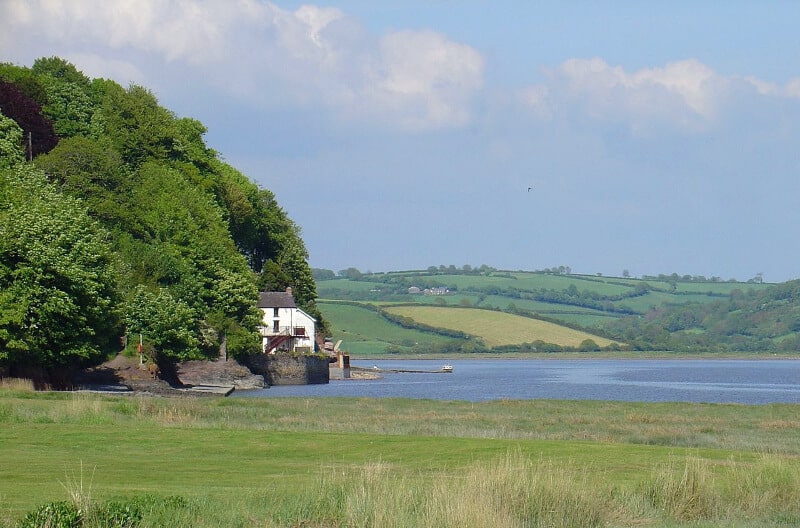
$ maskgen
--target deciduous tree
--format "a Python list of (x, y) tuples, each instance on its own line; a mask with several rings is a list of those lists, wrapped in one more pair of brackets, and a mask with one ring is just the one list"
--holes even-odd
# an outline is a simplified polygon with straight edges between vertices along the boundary
[(24, 161), (24, 153), (22, 145), (22, 131), (14, 120), (4, 116), (0, 111), (0, 170), (9, 168)]
[(113, 349), (118, 335), (118, 297), (115, 279), (115, 260), (105, 230), (87, 215), (81, 203), (60, 193), (46, 181), (43, 173), (26, 164), (21, 164), (12, 169), (0, 171), (0, 361), (11, 366), (33, 365), (55, 367), (85, 362), (94, 362)]

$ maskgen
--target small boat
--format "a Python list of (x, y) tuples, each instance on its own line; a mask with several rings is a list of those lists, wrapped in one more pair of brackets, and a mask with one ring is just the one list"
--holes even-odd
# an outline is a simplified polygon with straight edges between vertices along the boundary
[(441, 371), (444, 372), (452, 372), (453, 370), (453, 366), (449, 364), (446, 364), (441, 367)]

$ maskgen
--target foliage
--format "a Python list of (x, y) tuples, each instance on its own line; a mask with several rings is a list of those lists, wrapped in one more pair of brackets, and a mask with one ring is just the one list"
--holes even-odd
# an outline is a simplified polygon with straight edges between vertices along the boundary
[(52, 123), (43, 115), (39, 104), (33, 99), (23, 93), (21, 89), (12, 83), (0, 80), (0, 108), (5, 116), (14, 120), (22, 130), (25, 140), (30, 139), (31, 149), (30, 155), (33, 156), (50, 151), (56, 144), (58, 140), (53, 129)]
[(16, 123), (11, 119), (4, 116), (0, 110), (0, 170), (9, 168), (24, 161), (24, 152), (22, 146), (22, 131)]
[[(326, 325), (314, 304), (316, 289), (298, 227), (287, 217), (270, 191), (261, 188), (224, 162), (202, 141), (206, 126), (192, 118), (179, 118), (160, 105), (150, 90), (134, 85), (124, 88), (111, 80), (86, 78), (75, 66), (58, 57), (36, 59), (31, 69), (0, 63), (0, 102), (5, 118), (0, 117), (0, 152), (5, 167), (20, 163), (20, 141), (32, 131), (34, 162), (49, 178), (46, 195), (54, 210), (87, 210), (72, 230), (98, 228), (93, 240), (105, 249), (109, 289), (98, 296), (56, 291), (48, 275), (62, 268), (92, 267), (77, 255), (92, 247), (88, 240), (60, 263), (38, 274), (15, 261), (4, 262), (1, 278), (9, 284), (0, 294), (5, 299), (2, 314), (4, 355), (47, 366), (63, 355), (93, 362), (125, 333), (144, 333), (146, 345), (154, 357), (171, 360), (215, 356), (223, 345), (231, 355), (246, 354), (258, 347), (257, 279), (267, 261), (270, 266), (261, 284), (280, 282), (293, 288), (299, 304), (317, 318), (323, 332)], [(33, 235), (11, 241), (12, 236), (36, 231), (42, 243), (29, 246), (44, 252), (54, 235), (44, 236), (43, 230), (62, 231), (55, 223), (67, 221), (67, 214), (54, 216), (32, 199), (27, 226), (15, 221), (3, 226), (3, 251), (19, 250)], [(58, 332), (45, 333), (39, 321), (55, 328), (57, 319), (68, 320), (81, 317), (92, 330), (85, 332), (83, 348), (69, 341), (79, 337), (69, 324)], [(94, 326), (99, 312), (105, 313), (106, 327)], [(26, 318), (32, 309), (43, 319), (29, 323)], [(22, 208), (20, 191), (15, 194), (15, 208)], [(3, 209), (7, 218), (18, 209)]]
[(108, 235), (96, 222), (88, 217), (80, 203), (57, 192), (40, 171), (23, 165), (0, 173), (0, 315), (0, 361), (13, 365), (27, 364), (59, 365), (96, 360), (112, 348), (118, 326), (118, 299), (114, 274), (115, 258), (107, 241)]
[(109, 500), (97, 503), (89, 502), (83, 508), (70, 501), (63, 501), (47, 503), (26, 514), (19, 524), (21, 528), (135, 528), (142, 525), (146, 518), (160, 511), (181, 511), (187, 509), (188, 501), (180, 496), (160, 497), (148, 494), (136, 496), (129, 499), (121, 499)]
[(63, 192), (82, 199), (86, 204), (91, 214), (100, 220), (109, 228), (131, 229), (134, 223), (131, 219), (132, 214), (126, 202), (126, 197), (130, 196), (131, 178), (122, 162), (121, 157), (115, 149), (99, 140), (79, 136), (61, 140), (53, 150), (36, 158), (36, 165), (46, 172), (60, 187)]
[(107, 83), (98, 110), (99, 132), (109, 140), (117, 148), (126, 164), (135, 169), (150, 158), (161, 160), (167, 159), (172, 152), (174, 138), (170, 133), (170, 126), (174, 118), (167, 110), (159, 106), (153, 94), (145, 88), (133, 85), (127, 90), (115, 84)]
[(34, 100), (40, 107), (47, 103), (47, 97), (45, 89), (42, 85), (37, 75), (28, 68), (23, 67), (8, 63), (0, 63), (0, 79), (13, 84), (27, 97)]
[(90, 94), (90, 81), (70, 63), (57, 57), (36, 59), (31, 69), (44, 88), (47, 102), (42, 107), (42, 112), (52, 122), (55, 133), (61, 138), (88, 134), (90, 130), (90, 124), (94, 109)]
[(733, 290), (728, 298), (709, 303), (688, 303), (678, 306), (664, 306), (653, 310), (642, 318), (626, 318), (608, 324), (608, 330), (640, 348), (657, 348), (682, 351), (701, 350), (758, 351), (800, 351), (800, 280), (793, 280), (758, 290)]
[(71, 502), (62, 501), (48, 503), (25, 515), (20, 524), (20, 528), (80, 528), (83, 524), (84, 515), (82, 511)]
[(313, 268), (311, 270), (313, 278), (317, 281), (332, 280), (336, 278), (336, 274), (331, 270), (327, 269)]
[[(445, 303), (495, 310), (531, 317), (591, 333), (604, 338), (602, 349), (632, 348), (638, 350), (711, 351), (759, 351), (800, 352), (800, 298), (796, 281), (780, 284), (722, 282), (694, 276), (681, 277), (670, 275), (642, 279), (567, 275), (560, 272), (480, 271), (452, 266), (433, 266), (424, 271), (416, 270), (381, 273), (360, 273), (353, 269), (340, 272), (340, 278), (328, 278), (318, 284), (320, 296), (327, 300), (343, 300), (374, 304), (385, 303), (428, 304)], [(530, 342), (496, 348), (498, 352), (554, 351), (563, 349), (550, 339), (541, 337)], [(447, 287), (452, 294), (444, 297), (410, 293), (413, 286), (420, 288)], [(570, 346), (579, 349), (580, 342)], [(587, 343), (583, 348), (595, 349)]]
[(200, 342), (198, 338), (199, 321), (196, 312), (182, 300), (174, 298), (166, 288), (160, 288), (156, 294), (147, 290), (143, 286), (139, 286), (125, 305), (125, 325), (130, 335), (143, 334), (158, 356), (151, 359), (189, 360), (201, 358)]

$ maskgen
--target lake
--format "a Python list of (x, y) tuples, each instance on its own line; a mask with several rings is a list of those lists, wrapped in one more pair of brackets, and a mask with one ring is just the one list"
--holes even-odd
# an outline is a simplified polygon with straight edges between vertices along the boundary
[(505, 399), (540, 399), (607, 400), (647, 402), (690, 402), (755, 404), (778, 403), (800, 403), (800, 360), (654, 360), (606, 359), (595, 360), (501, 359), (467, 360), (386, 360), (352, 361), (353, 366), (384, 369), (435, 371), (447, 362), (454, 367), (453, 373), (402, 373), (380, 372), (381, 380), (332, 380), (328, 385), (276, 386), (256, 391), (235, 391), (231, 397), (391, 397), (425, 399), (479, 401)]

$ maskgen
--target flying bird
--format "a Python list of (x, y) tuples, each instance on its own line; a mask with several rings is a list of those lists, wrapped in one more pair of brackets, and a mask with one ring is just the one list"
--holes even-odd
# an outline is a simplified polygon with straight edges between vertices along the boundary
[(527, 190), (529, 193), (532, 189), (533, 188), (529, 186), (527, 189)]

